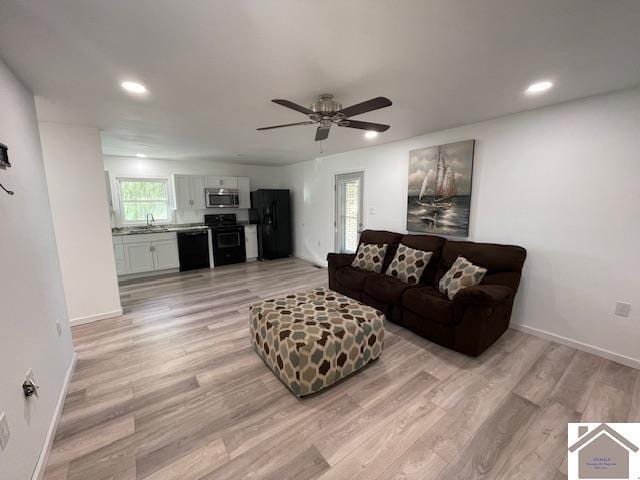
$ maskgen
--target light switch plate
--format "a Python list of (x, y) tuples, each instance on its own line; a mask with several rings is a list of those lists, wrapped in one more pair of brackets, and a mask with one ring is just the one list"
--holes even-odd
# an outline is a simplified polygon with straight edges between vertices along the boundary
[(60, 319), (57, 319), (56, 322), (56, 327), (58, 336), (61, 336), (62, 332), (62, 327), (60, 321)]
[(621, 302), (617, 302), (615, 308), (615, 315), (616, 315), (624, 317), (628, 317), (630, 313), (631, 308), (631, 304), (629, 303)]
[(9, 441), (10, 436), (10, 432), (8, 423), (7, 418), (5, 412), (0, 415), (0, 447), (3, 451), (5, 449)]

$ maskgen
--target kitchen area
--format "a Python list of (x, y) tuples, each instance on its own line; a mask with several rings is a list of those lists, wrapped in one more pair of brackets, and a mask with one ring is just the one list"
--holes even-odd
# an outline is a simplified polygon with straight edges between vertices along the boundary
[(175, 174), (161, 176), (122, 176), (105, 171), (105, 178), (109, 208), (111, 213), (113, 250), (118, 278), (122, 280), (168, 273), (219, 267), (230, 264), (287, 257), (291, 254), (291, 217), (289, 191), (280, 189), (258, 189), (252, 192), (250, 177), (239, 176)]

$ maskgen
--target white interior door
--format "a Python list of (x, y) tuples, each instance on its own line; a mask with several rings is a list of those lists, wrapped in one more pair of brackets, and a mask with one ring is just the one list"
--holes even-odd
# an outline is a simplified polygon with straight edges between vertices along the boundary
[(360, 235), (363, 228), (363, 188), (364, 172), (354, 172), (352, 173), (335, 175), (335, 193), (336, 211), (335, 216), (336, 246), (336, 250), (341, 253), (353, 253), (356, 251)]

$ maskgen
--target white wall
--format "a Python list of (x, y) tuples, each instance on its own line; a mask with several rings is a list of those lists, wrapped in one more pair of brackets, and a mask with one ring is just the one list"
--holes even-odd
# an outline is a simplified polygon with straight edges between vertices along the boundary
[[(25, 480), (31, 478), (62, 390), (67, 372), (72, 363), (73, 352), (48, 196), (33, 96), (27, 91), (0, 59), (0, 141), (8, 146), (12, 168), (0, 172), (0, 182), (16, 192), (12, 198), (0, 191), (0, 269), (2, 276), (0, 291), (0, 412), (6, 412), (11, 433), (11, 437), (7, 448), (0, 452), (0, 478), (10, 480)], [(25, 399), (21, 387), (28, 368), (33, 368), (40, 389), (38, 398)], [(55, 321), (61, 319), (62, 335), (58, 337)]]
[[(468, 139), (476, 139), (470, 233), (470, 240), (518, 244), (528, 249), (528, 257), (513, 319), (514, 323), (586, 344), (616, 354), (618, 360), (640, 366), (640, 286), (638, 281), (640, 269), (640, 89), (634, 89), (509, 116), (490, 121), (416, 137), (402, 141), (331, 156), (286, 167), (294, 201), (295, 251), (298, 256), (324, 264), (327, 252), (333, 251), (333, 177), (335, 173), (364, 170), (365, 228), (406, 232), (406, 194), (409, 150)], [(623, 318), (613, 315), (615, 301), (632, 302), (631, 317)]]
[(66, 299), (71, 323), (80, 323), (96, 319), (113, 317), (122, 313), (113, 250), (99, 130), (93, 128), (41, 122), (40, 131), (44, 161)]
[[(145, 159), (126, 157), (104, 156), (104, 169), (109, 171), (114, 201), (117, 190), (116, 181), (117, 177), (140, 176), (169, 178), (170, 194), (173, 199), (173, 187), (171, 179), (171, 174), (241, 176), (250, 178), (250, 187), (252, 191), (262, 188), (285, 188), (285, 181), (282, 167), (261, 166), (215, 162), (204, 160), (179, 160)], [(202, 222), (204, 213), (236, 213), (238, 220), (248, 220), (248, 213), (246, 209), (226, 209), (211, 209), (196, 211), (176, 211), (174, 221), (178, 223), (191, 223)], [(112, 222), (114, 226), (118, 225), (118, 215), (112, 215)]]

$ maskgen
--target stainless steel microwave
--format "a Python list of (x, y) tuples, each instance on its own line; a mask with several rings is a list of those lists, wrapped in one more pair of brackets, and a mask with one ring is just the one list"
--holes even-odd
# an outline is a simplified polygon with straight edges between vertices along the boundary
[(239, 208), (239, 194), (237, 189), (207, 188), (205, 192), (206, 208)]

